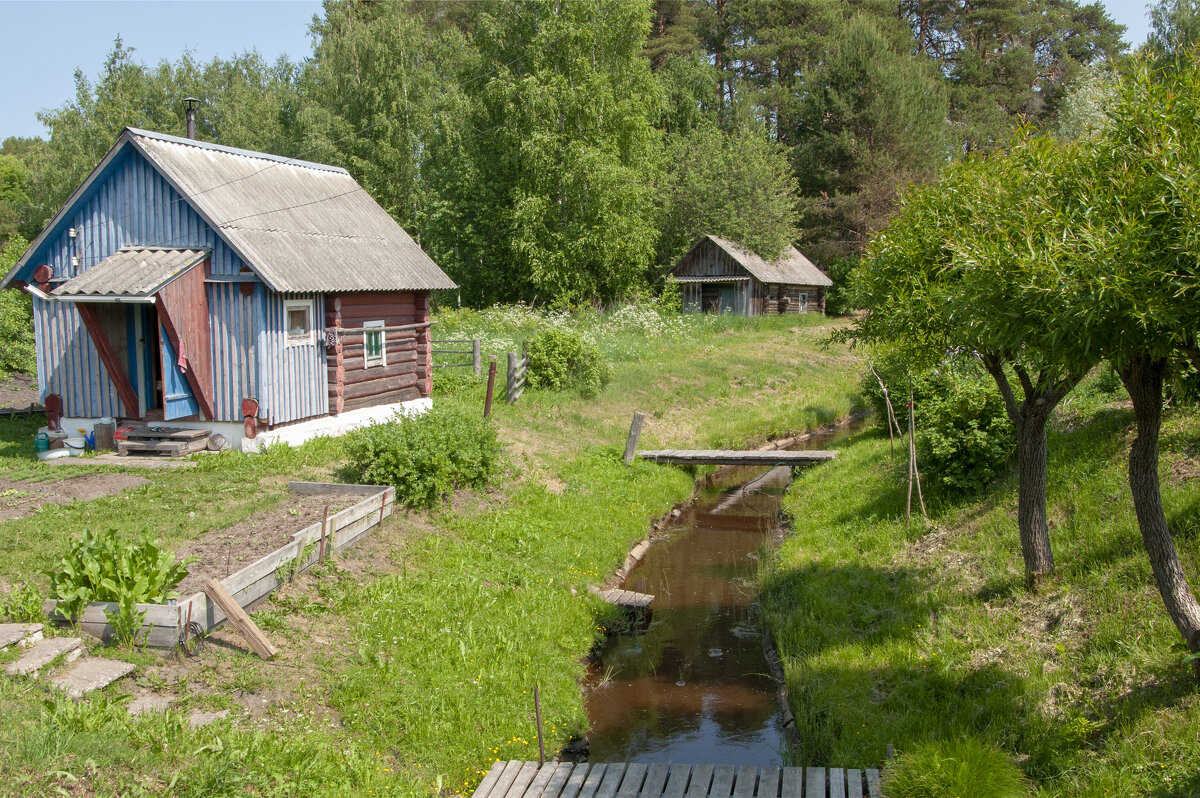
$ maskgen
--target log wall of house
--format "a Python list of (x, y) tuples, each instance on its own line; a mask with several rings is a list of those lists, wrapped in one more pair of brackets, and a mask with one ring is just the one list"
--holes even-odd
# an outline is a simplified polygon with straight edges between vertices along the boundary
[[(756, 282), (755, 299), (757, 310), (756, 315), (773, 315), (781, 313), (797, 314), (804, 313), (824, 313), (826, 287), (822, 286), (805, 286), (786, 284), (765, 284)], [(800, 301), (802, 293), (807, 295), (807, 302), (802, 305)], [(788, 298), (786, 305), (780, 300), (784, 297)]]
[(346, 329), (338, 337), (338, 344), (327, 351), (329, 411), (334, 413), (383, 404), (407, 401), (429, 395), (431, 388), (432, 357), (429, 328), (382, 333), (384, 340), (384, 364), (367, 366), (364, 356), (364, 336), (360, 330), (366, 322), (382, 322), (386, 328), (428, 322), (430, 317), (429, 291), (409, 292), (370, 292), (327, 295), (325, 306), (325, 326)]

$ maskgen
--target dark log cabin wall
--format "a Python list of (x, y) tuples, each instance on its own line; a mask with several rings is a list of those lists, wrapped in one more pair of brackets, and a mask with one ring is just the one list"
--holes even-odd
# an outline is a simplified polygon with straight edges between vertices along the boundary
[(364, 357), (364, 336), (360, 329), (368, 322), (382, 322), (386, 328), (428, 322), (430, 318), (429, 291), (409, 292), (372, 292), (326, 295), (326, 327), (339, 327), (344, 329), (336, 346), (328, 350), (327, 359), (329, 374), (330, 412), (335, 413), (366, 407), (412, 400), (429, 395), (431, 388), (431, 348), (429, 328), (383, 333), (385, 348), (384, 364), (367, 366)]

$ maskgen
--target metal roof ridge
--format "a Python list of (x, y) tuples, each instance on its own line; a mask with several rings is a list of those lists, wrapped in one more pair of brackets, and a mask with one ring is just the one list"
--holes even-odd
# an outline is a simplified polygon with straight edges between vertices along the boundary
[(268, 228), (243, 226), (230, 223), (220, 225), (221, 229), (296, 235), (325, 238), (336, 240), (354, 240), (375, 241), (387, 243), (392, 239), (382, 236), (373, 236), (354, 234), (337, 234), (300, 230), (294, 230), (282, 228)]
[(135, 136), (153, 139), (169, 143), (200, 148), (230, 154), (259, 159), (321, 171), (325, 171), (349, 176), (349, 172), (341, 167), (282, 156), (274, 154), (227, 146), (195, 139), (191, 139), (138, 128), (126, 127), (126, 131)]

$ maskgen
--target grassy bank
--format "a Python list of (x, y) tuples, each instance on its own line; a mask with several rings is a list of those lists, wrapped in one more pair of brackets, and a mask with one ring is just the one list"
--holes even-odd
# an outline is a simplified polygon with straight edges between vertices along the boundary
[[(652, 520), (691, 495), (692, 478), (675, 468), (620, 463), (620, 451), (633, 410), (648, 413), (643, 445), (694, 446), (739, 443), (816, 426), (850, 411), (858, 374), (855, 357), (818, 345), (833, 323), (820, 319), (663, 319), (659, 322), (592, 316), (576, 320), (612, 359), (615, 377), (596, 400), (530, 391), (516, 406), (498, 402), (494, 415), (510, 460), (505, 478), (486, 494), (461, 494), (438, 513), (399, 514), (333, 567), (303, 577), (254, 614), (283, 652), (272, 662), (257, 661), (231, 633), (222, 633), (194, 660), (163, 663), (139, 659), (138, 688), (176, 696), (176, 710), (148, 720), (132, 720), (106, 696), (76, 705), (59, 699), (43, 705), (44, 690), (28, 683), (3, 683), (0, 699), (11, 721), (0, 733), (0, 795), (53, 794), (59, 788), (98, 794), (199, 795), (427, 795), (433, 790), (466, 792), (494, 759), (536, 755), (531, 687), (540, 684), (549, 747), (555, 748), (583, 729), (579, 660), (599, 633), (607, 610), (585, 590), (615, 568)], [(150, 475), (155, 484), (134, 490), (164, 507), (155, 518), (128, 513), (129, 501), (114, 497), (53, 510), (69, 516), (42, 526), (37, 517), (0, 524), (0, 544), (28, 564), (3, 572), (10, 579), (58, 555), (77, 524), (110, 525), (130, 534), (146, 528), (182, 539), (199, 529), (196, 519), (228, 487), (224, 514), (235, 520), (251, 512), (251, 488), (274, 492), (294, 473), (327, 480), (337, 470), (338, 446), (325, 442), (261, 457), (211, 457), (194, 470)], [(512, 323), (488, 318), (448, 318), (438, 337), (456, 337), (454, 323), (487, 324), (492, 339), (552, 323), (520, 310)], [(436, 401), (483, 408), (483, 383), (440, 373)], [(231, 716), (201, 730), (185, 729), (188, 711), (231, 709)], [(23, 457), (12, 458), (13, 468), (30, 469)]]
[[(836, 462), (801, 476), (784, 499), (795, 528), (772, 568), (764, 572), (764, 610), (781, 648), (799, 728), (801, 761), (852, 767), (881, 764), (888, 742), (902, 753), (920, 741), (972, 734), (1009, 750), (1044, 795), (1097, 796), (1131, 795), (1188, 796), (1200, 794), (1200, 699), (1182, 643), (1157, 594), (1132, 509), (1125, 469), (1133, 415), (1119, 399), (1087, 385), (1065, 403), (1050, 440), (1049, 511), (1058, 578), (1035, 595), (1025, 591), (1016, 526), (1016, 488), (1006, 481), (977, 502), (934, 503), (931, 529), (904, 526), (905, 464), (892, 459), (886, 436), (858, 436)], [(1200, 422), (1192, 409), (1169, 414), (1164, 428), (1162, 475), (1167, 514), (1192, 586), (1200, 584)]]

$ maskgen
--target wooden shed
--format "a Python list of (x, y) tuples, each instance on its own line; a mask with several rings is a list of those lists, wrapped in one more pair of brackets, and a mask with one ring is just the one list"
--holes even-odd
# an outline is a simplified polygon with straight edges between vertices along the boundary
[(399, 225), (341, 168), (129, 128), (5, 277), (0, 287), (22, 283), (32, 295), (40, 394), (61, 396), (66, 429), (103, 417), (206, 424), (236, 439), (264, 430), (369, 407), (397, 407), (427, 399), (431, 390), (430, 291), (455, 285)]
[(728, 239), (706, 234), (672, 268), (671, 275), (683, 285), (683, 309), (687, 312), (730, 312), (752, 316), (787, 313), (824, 313), (826, 291), (833, 283), (826, 275), (794, 247), (789, 246), (780, 259), (771, 262)]

